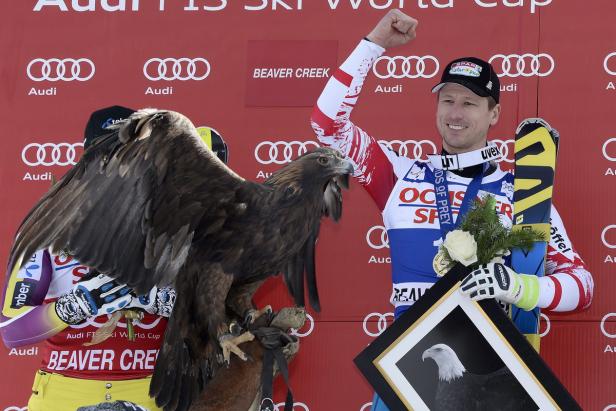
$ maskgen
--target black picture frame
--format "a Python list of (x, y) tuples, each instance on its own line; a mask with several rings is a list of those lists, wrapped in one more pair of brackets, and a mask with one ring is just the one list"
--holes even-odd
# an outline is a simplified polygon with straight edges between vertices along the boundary
[[(567, 410), (581, 410), (581, 408), (535, 350), (519, 332), (500, 306), (492, 299), (475, 302), (459, 292), (460, 281), (470, 272), (464, 265), (457, 264), (353, 360), (391, 411), (404, 410), (477, 409), (497, 401), (498, 407), (484, 409), (512, 410), (516, 409)], [(460, 365), (464, 366), (463, 377), (453, 378), (451, 373), (461, 373)], [(455, 400), (455, 406), (446, 404)]]

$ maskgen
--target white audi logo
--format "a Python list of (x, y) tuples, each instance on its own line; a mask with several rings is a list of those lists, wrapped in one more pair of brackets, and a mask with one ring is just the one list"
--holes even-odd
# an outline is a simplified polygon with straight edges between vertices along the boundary
[(426, 161), (427, 159), (427, 155), (436, 153), (437, 149), (435, 143), (429, 140), (379, 140), (378, 143), (381, 144), (397, 153), (401, 156), (412, 158), (412, 159)]
[(303, 142), (299, 141), (279, 141), (275, 142), (269, 141), (263, 141), (257, 145), (254, 152), (255, 158), (260, 164), (276, 164), (280, 165), (288, 163), (299, 156), (305, 153), (310, 149), (319, 147), (318, 143), (314, 141), (307, 141)]
[(540, 337), (545, 337), (550, 331), (551, 327), (551, 323), (549, 317), (543, 313), (540, 313), (540, 319), (543, 318), (546, 324), (546, 327), (544, 331), (540, 333)]
[[(309, 409), (307, 405), (301, 402), (294, 402), (292, 408), (293, 411), (309, 411)], [(281, 402), (274, 405), (275, 407), (274, 411), (279, 411), (284, 410), (285, 402)]]
[(45, 59), (41, 58), (37, 58), (29, 62), (27, 69), (27, 75), (31, 80), (39, 82), (44, 81), (71, 81), (75, 80), (80, 81), (86, 81), (92, 78), (95, 73), (95, 65), (90, 59), (84, 58), (75, 59), (71, 58), (60, 59), (56, 58)]
[(607, 411), (611, 410), (616, 409), (616, 404), (611, 404), (609, 405), (603, 409), (603, 411)]
[(182, 81), (193, 80), (203, 80), (210, 74), (211, 68), (210, 63), (204, 58), (199, 57), (194, 59), (186, 58), (151, 58), (144, 64), (143, 71), (145, 77), (152, 81), (159, 81), (163, 80), (167, 81), (178, 80)]
[(615, 142), (616, 142), (616, 138), (611, 138), (607, 140), (606, 140), (602, 147), (602, 151), (604, 156), (608, 161), (612, 161), (612, 162), (616, 161), (616, 157), (613, 157), (608, 154), (607, 148), (610, 143)]
[(601, 330), (604, 335), (609, 338), (616, 338), (616, 333), (610, 333), (605, 329), (605, 325), (609, 317), (616, 317), (616, 313), (607, 313), (602, 319), (600, 325)]
[[(301, 337), (305, 337), (311, 334), (314, 329), (315, 323), (313, 318), (310, 314), (306, 313), (306, 317), (308, 325), (308, 329), (306, 331), (300, 332), (300, 330), (297, 330), (292, 328), (290, 334), (296, 336)], [(303, 328), (307, 328), (305, 323)]]
[[(376, 337), (383, 333), (387, 327), (388, 323), (388, 317), (393, 322), (394, 314), (390, 312), (382, 314), (383, 313), (374, 312), (369, 314), (364, 318), (363, 323), (363, 330), (367, 335), (372, 337)], [(376, 331), (374, 328), (374, 322), (376, 325)], [(371, 326), (367, 326), (370, 322)]]
[(21, 156), (24, 163), (29, 166), (63, 166), (74, 165), (78, 162), (77, 155), (77, 147), (83, 148), (83, 143), (79, 142), (75, 143), (31, 143), (25, 146), (22, 150)]
[(616, 52), (611, 52), (613, 53), (608, 54), (604, 60), (604, 68), (607, 74), (612, 75), (616, 75), (616, 71), (610, 69), (609, 65), (609, 61), (612, 57), (616, 56)]
[(366, 403), (360, 408), (360, 411), (367, 411), (367, 410), (369, 411), (371, 406), (372, 406), (372, 402), (371, 401)]
[(412, 79), (417, 78), (433, 78), (438, 72), (440, 67), (438, 59), (430, 55), (425, 56), (381, 56), (375, 61), (372, 69), (375, 76), (381, 79), (385, 79), (392, 78), (397, 79), (408, 78)]
[(515, 141), (512, 139), (503, 140), (495, 139), (489, 141), (493, 142), (497, 146), (502, 156), (499, 162), (503, 161), (505, 162), (512, 163), (516, 160), (514, 160), (515, 146), (514, 148)]
[(521, 55), (513, 54), (506, 55), (502, 54), (496, 54), (490, 58), (489, 63), (500, 61), (500, 72), (495, 68), (498, 77), (508, 76), (509, 77), (528, 77), (535, 76), (544, 77), (549, 75), (555, 69), (555, 61), (549, 54), (541, 53), (537, 55), (526, 53)]
[(366, 235), (366, 240), (368, 245), (373, 249), (377, 249), (389, 248), (389, 245), (387, 232), (384, 226), (372, 226), (368, 231)]
[(608, 241), (606, 238), (607, 232), (612, 229), (616, 229), (616, 225), (612, 224), (614, 225), (609, 225), (604, 228), (602, 232), (601, 237), (603, 243), (606, 247), (614, 249), (615, 247), (616, 249), (616, 244), (613, 244), (609, 242)]
[[(90, 326), (100, 328), (107, 323), (107, 322), (111, 317), (111, 315), (102, 316), (94, 317), (87, 318), (85, 322), (78, 324), (74, 325), (70, 325), (71, 328), (78, 329), (84, 328)], [(162, 318), (163, 317), (157, 316), (152, 316), (153, 320), (151, 323), (146, 323), (141, 320), (137, 319), (133, 320), (133, 325), (139, 328), (149, 330), (154, 328), (158, 325)], [(127, 326), (124, 318), (117, 322), (117, 327), (122, 328), (126, 328)], [(98, 318), (103, 322), (99, 322), (95, 319), (97, 319)]]

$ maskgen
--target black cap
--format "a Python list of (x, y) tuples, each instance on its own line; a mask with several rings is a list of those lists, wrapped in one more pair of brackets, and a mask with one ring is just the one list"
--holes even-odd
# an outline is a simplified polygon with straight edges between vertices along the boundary
[(96, 138), (104, 134), (108, 133), (107, 127), (121, 120), (128, 118), (135, 110), (121, 106), (111, 106), (93, 112), (87, 122), (84, 134), (84, 148), (89, 147)]
[(443, 72), (440, 83), (435, 86), (432, 90), (433, 93), (437, 92), (447, 83), (456, 83), (466, 87), (479, 96), (484, 97), (492, 97), (498, 104), (500, 93), (500, 83), (498, 77), (495, 72), (490, 63), (475, 57), (465, 57), (454, 60), (448, 64)]

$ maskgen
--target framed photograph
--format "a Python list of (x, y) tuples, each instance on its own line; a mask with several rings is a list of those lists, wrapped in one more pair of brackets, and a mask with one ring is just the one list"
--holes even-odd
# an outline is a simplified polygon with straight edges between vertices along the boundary
[(577, 403), (494, 300), (472, 301), (459, 290), (460, 281), (468, 272), (467, 267), (457, 264), (355, 359), (356, 364), (391, 411), (403, 410), (582, 410)]

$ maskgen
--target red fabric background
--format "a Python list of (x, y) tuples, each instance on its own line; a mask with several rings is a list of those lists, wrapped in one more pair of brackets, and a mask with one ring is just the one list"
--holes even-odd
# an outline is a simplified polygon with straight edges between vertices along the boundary
[[(308, 121), (312, 105), (326, 79), (315, 69), (311, 78), (297, 77), (297, 69), (336, 67), (388, 8), (398, 7), (421, 20), (417, 41), (387, 53), (391, 56), (433, 56), (440, 63), (437, 75), (428, 61), (422, 77), (394, 79), (369, 76), (353, 119), (365, 129), (382, 140), (430, 140), (439, 145), (434, 123), (434, 98), (430, 91), (448, 60), (463, 55), (476, 55), (488, 59), (497, 54), (547, 54), (551, 57), (541, 59), (536, 74), (517, 76), (515, 60), (500, 82), (510, 90), (502, 93), (503, 112), (500, 123), (491, 131), (491, 138), (510, 140), (517, 124), (526, 117), (542, 116), (561, 132), (555, 200), (573, 242), (595, 277), (595, 297), (592, 307), (582, 314), (549, 316), (550, 329), (542, 341), (542, 355), (585, 410), (615, 409), (616, 308), (611, 291), (616, 288), (616, 190), (616, 124), (614, 113), (616, 98), (616, 27), (611, 19), (616, 7), (610, 0), (586, 2), (561, 1), (363, 0), (185, 0), (179, 1), (126, 0), (28, 0), (3, 4), (0, 31), (0, 112), (3, 127), (0, 155), (0, 200), (4, 217), (0, 221), (0, 260), (5, 264), (13, 233), (30, 207), (49, 188), (48, 172), (60, 178), (68, 166), (27, 165), (36, 162), (36, 149), (23, 150), (30, 143), (80, 143), (86, 120), (93, 110), (112, 104), (173, 109), (189, 116), (196, 125), (210, 125), (222, 133), (230, 148), (230, 166), (244, 177), (258, 181), (279, 167), (270, 156), (268, 142), (315, 140)], [(362, 410), (371, 399), (371, 389), (354, 366), (351, 359), (373, 339), (363, 329), (376, 334), (378, 315), (365, 322), (368, 314), (391, 312), (388, 251), (369, 246), (368, 231), (382, 223), (376, 207), (356, 184), (345, 195), (344, 216), (340, 224), (324, 223), (316, 254), (323, 311), (314, 317), (312, 332), (303, 338), (301, 354), (290, 367), (297, 410)], [(9, 352), (3, 346), (0, 350), (0, 410), (13, 411), (25, 408), (37, 360), (34, 349)], [(28, 65), (36, 59), (88, 58), (95, 67), (94, 74), (86, 81), (36, 81), (28, 77)], [(147, 80), (143, 67), (150, 58), (206, 58), (211, 70), (203, 80)], [(291, 303), (278, 279), (268, 282), (258, 294), (258, 304), (272, 303), (276, 308)], [(276, 79), (253, 78), (255, 68), (292, 68), (292, 78)], [(34, 79), (41, 75), (41, 64), (34, 62), (29, 73)], [(374, 229), (369, 238), (373, 245), (380, 245), (379, 229)], [(387, 64), (380, 62), (381, 76), (386, 77)], [(525, 72), (531, 74), (530, 57), (525, 60)], [(276, 400), (283, 401), (284, 391), (277, 389)], [(90, 75), (84, 62), (79, 75)], [(91, 4), (95, 11), (75, 11)], [(155, 65), (148, 68), (150, 76), (157, 74)], [(33, 90), (54, 95), (32, 95)]]

